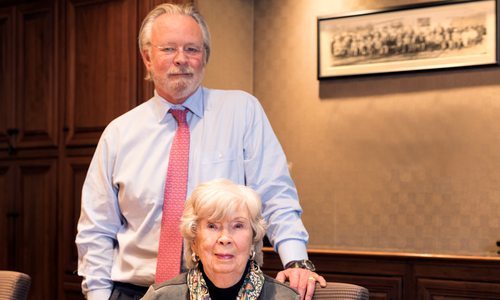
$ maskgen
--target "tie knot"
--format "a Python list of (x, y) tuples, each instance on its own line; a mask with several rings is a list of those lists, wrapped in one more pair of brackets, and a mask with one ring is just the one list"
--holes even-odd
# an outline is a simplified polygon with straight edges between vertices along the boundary
[(177, 109), (171, 109), (170, 111), (178, 123), (179, 124), (185, 124), (186, 122), (187, 109), (183, 110)]

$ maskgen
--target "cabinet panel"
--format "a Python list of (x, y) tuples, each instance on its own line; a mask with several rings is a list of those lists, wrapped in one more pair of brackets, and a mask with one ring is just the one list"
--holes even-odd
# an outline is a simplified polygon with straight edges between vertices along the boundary
[(57, 207), (56, 162), (49, 160), (37, 160), (35, 161), (23, 161), (19, 163), (17, 183), (19, 184), (14, 203), (15, 210), (19, 213), (18, 223), (20, 240), (17, 251), (18, 255), (15, 260), (19, 270), (30, 275), (32, 279), (30, 299), (52, 299), (57, 286), (57, 281), (54, 276), (57, 272)]
[(350, 283), (362, 286), (369, 290), (369, 296), (371, 300), (381, 300), (400, 299), (404, 299), (403, 294), (403, 278), (396, 276), (393, 277), (389, 276), (366, 276), (335, 274), (322, 274), (327, 281)]
[(57, 103), (55, 93), (54, 71), (55, 47), (54, 15), (51, 7), (37, 5), (33, 6), (20, 7), (17, 12), (16, 19), (16, 49), (22, 49), (22, 51), (16, 51), (16, 105), (15, 124), (19, 130), (17, 141), (17, 148), (56, 146), (57, 142)]
[(1, 226), (0, 231), (1, 242), (0, 247), (0, 268), (24, 272), (31, 276), (32, 280), (29, 299), (52, 299), (57, 286), (56, 276), (57, 272), (57, 208), (56, 161), (49, 159), (41, 159), (37, 160), (20, 160), (0, 161), (0, 222)]
[(66, 125), (68, 133), (67, 140), (67, 145), (92, 145), (96, 143), (103, 129), (111, 120), (127, 111), (137, 104), (137, 59), (138, 55), (136, 39), (138, 30), (137, 11), (137, 2), (133, 0), (115, 0), (113, 1), (69, 1), (67, 8), (67, 41), (68, 55), (67, 78), (67, 106)]
[(0, 149), (6, 149), (10, 142), (7, 135), (7, 130), (13, 126), (13, 107), (14, 99), (13, 76), (14, 72), (13, 57), (13, 36), (12, 31), (13, 13), (11, 9), (0, 9)]
[(16, 217), (13, 213), (12, 208), (13, 188), (13, 169), (8, 165), (1, 164), (0, 167), (0, 269), (13, 269), (13, 265), (10, 259), (15, 253), (15, 243), (13, 232), (14, 218)]
[(418, 299), (425, 300), (435, 299), (436, 300), (455, 299), (460, 299), (464, 300), (468, 299), (472, 300), (473, 299), (478, 300), (482, 299), (487, 300), (500, 299), (500, 283), (492, 283), (476, 282), (462, 281), (440, 280), (421, 278), (417, 280), (418, 294)]

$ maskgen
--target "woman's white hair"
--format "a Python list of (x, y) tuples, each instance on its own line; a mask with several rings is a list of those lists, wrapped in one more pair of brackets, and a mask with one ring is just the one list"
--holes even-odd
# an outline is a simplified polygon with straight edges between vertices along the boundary
[(192, 268), (197, 265), (192, 259), (193, 252), (192, 245), (196, 237), (198, 223), (201, 219), (220, 220), (242, 208), (247, 208), (250, 218), (250, 222), (253, 233), (253, 239), (252, 243), (255, 254), (255, 260), (260, 267), (263, 263), (262, 242), (266, 229), (266, 224), (261, 213), (262, 206), (260, 198), (256, 192), (252, 189), (243, 185), (238, 185), (227, 179), (216, 179), (199, 185), (192, 193), (190, 197), (186, 202), (181, 221), (180, 227), (181, 233), (184, 239), (184, 257), (188, 268)]

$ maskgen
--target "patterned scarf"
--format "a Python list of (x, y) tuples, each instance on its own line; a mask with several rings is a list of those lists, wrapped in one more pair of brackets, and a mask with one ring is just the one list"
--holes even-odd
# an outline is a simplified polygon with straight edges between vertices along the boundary
[[(236, 300), (254, 300), (258, 299), (264, 283), (264, 277), (263, 273), (257, 264), (252, 260), (250, 263), (250, 268), (245, 278)], [(197, 267), (188, 271), (187, 278), (187, 282), (190, 293), (190, 300), (209, 300), (211, 299), (209, 294), (207, 285), (199, 268)]]

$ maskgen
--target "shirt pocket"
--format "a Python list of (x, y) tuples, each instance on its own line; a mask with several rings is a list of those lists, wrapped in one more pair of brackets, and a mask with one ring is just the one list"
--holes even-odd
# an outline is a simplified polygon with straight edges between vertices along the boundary
[(229, 148), (225, 149), (222, 149), (205, 152), (202, 159), (202, 164), (204, 165), (211, 164), (215, 165), (219, 164), (230, 163), (238, 158), (237, 157), (237, 153), (235, 148)]
[(241, 182), (244, 176), (244, 172), (242, 167), (242, 163), (238, 162), (243, 160), (238, 158), (240, 157), (237, 148), (232, 147), (225, 149), (220, 149), (204, 152), (203, 156), (201, 160), (200, 178), (202, 182), (217, 178), (224, 178), (229, 179), (236, 183)]

